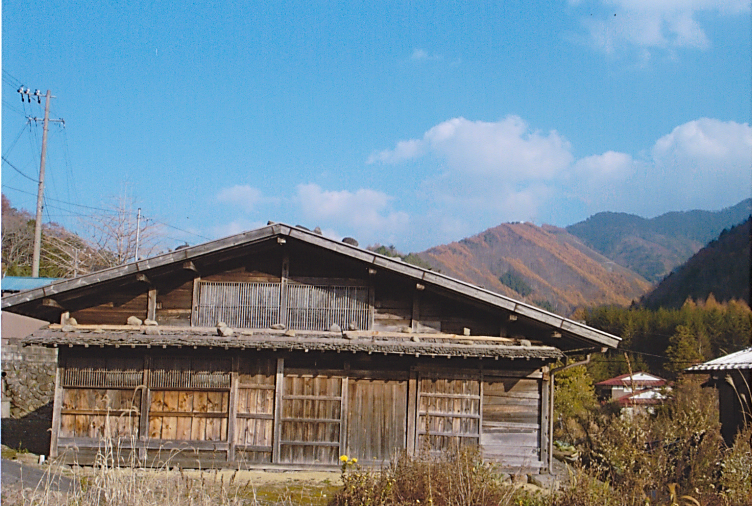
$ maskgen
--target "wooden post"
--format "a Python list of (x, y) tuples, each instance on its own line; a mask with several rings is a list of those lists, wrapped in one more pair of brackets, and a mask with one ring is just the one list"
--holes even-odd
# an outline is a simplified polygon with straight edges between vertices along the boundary
[(144, 359), (143, 380), (140, 410), (139, 425), (139, 445), (138, 443), (139, 460), (145, 462), (147, 455), (147, 448), (149, 436), (148, 432), (149, 424), (149, 417), (150, 395), (149, 383), (151, 368), (151, 355), (145, 354)]
[(200, 285), (199, 285), (201, 278), (199, 276), (193, 279), (192, 299), (191, 320), (191, 326), (198, 326), (198, 317), (199, 295), (199, 291)]
[(237, 413), (238, 386), (239, 376), (239, 364), (240, 360), (236, 353), (232, 358), (232, 364), (231, 379), (228, 412), (228, 453), (227, 458), (228, 462), (235, 462), (236, 431), (235, 429)]
[(543, 377), (541, 380), (541, 413), (540, 417), (541, 437), (540, 446), (541, 450), (540, 459), (543, 465), (542, 472), (550, 472), (551, 463), (550, 458), (552, 432), (552, 423), (553, 413), (550, 411), (551, 407), (551, 390), (550, 385), (552, 384), (550, 376), (548, 372), (548, 366), (543, 367)]
[(287, 326), (287, 288), (289, 276), (289, 256), (286, 252), (283, 256), (281, 272), (280, 301), (279, 307), (280, 307), (279, 323)]
[(407, 443), (406, 447), (409, 455), (413, 455), (416, 453), (417, 431), (417, 415), (418, 401), (417, 397), (418, 393), (418, 372), (412, 367), (409, 373), (408, 388), (407, 411)]
[(483, 433), (483, 422), (484, 400), (484, 377), (482, 365), (479, 372), (479, 400), (478, 413), (479, 417), (478, 422), (478, 447), (483, 450), (481, 445)]
[(148, 292), (147, 318), (148, 319), (156, 321), (157, 294), (157, 288), (151, 288)]
[(412, 307), (411, 320), (411, 328), (413, 332), (417, 332), (419, 324), (420, 316), (420, 291), (416, 289), (413, 293)]
[(282, 399), (284, 388), (284, 358), (278, 358), (277, 363), (275, 385), (274, 411), (273, 432), (272, 462), (277, 465), (280, 461), (280, 446), (282, 403)]
[(339, 455), (346, 455), (347, 451), (347, 432), (348, 410), (349, 412), (348, 401), (349, 394), (348, 387), (348, 379), (347, 372), (341, 381), (341, 397), (340, 430), (340, 440)]
[(62, 371), (60, 354), (58, 351), (58, 361), (56, 369), (55, 382), (55, 390), (53, 400), (53, 410), (51, 431), (50, 452), (50, 457), (53, 458), (58, 456), (58, 442), (60, 426), (62, 404), (63, 400)]

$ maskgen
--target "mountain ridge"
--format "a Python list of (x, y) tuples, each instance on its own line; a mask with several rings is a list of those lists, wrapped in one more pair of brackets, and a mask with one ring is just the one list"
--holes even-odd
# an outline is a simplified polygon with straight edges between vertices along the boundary
[(752, 207), (752, 199), (745, 199), (739, 203), (719, 211), (698, 210), (671, 212), (649, 219), (626, 213), (602, 212), (574, 225), (564, 228), (547, 225), (537, 226), (531, 223), (503, 223), (472, 236), (447, 244), (436, 246), (416, 254), (422, 260), (443, 273), (562, 314), (569, 314), (577, 308), (604, 305), (628, 306), (643, 297), (657, 281), (665, 277), (716, 237), (722, 230), (745, 220)]

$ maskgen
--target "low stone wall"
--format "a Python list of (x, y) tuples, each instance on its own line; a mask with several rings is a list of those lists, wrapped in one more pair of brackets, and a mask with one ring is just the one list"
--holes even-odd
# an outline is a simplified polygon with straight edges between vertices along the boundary
[(33, 415), (39, 408), (48, 404), (52, 401), (54, 393), (55, 372), (57, 360), (57, 350), (53, 348), (33, 347), (23, 347), (16, 343), (8, 341), (3, 343), (2, 350), (2, 388), (3, 398), (10, 402), (10, 418), (25, 418)]
[(2, 398), (6, 413), (10, 417), (2, 419), (2, 443), (12, 448), (23, 448), (36, 453), (46, 454), (49, 450), (49, 444), (57, 355), (57, 350), (43, 347), (22, 347), (17, 340), (2, 339)]

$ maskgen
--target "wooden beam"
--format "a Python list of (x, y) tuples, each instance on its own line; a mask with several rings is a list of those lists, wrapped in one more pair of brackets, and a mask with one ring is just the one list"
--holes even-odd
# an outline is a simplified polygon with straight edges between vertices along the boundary
[(55, 299), (51, 298), (45, 298), (43, 299), (42, 300), (42, 305), (46, 307), (49, 307), (59, 309), (64, 309), (63, 306), (58, 303)]
[(282, 398), (284, 390), (284, 358), (278, 358), (277, 362), (275, 382), (274, 412), (273, 431), (273, 436), (272, 463), (277, 465), (280, 461), (280, 449), (282, 402)]
[(183, 262), (182, 267), (185, 271), (186, 270), (192, 271), (198, 273), (199, 271), (193, 261), (188, 260), (188, 261)]

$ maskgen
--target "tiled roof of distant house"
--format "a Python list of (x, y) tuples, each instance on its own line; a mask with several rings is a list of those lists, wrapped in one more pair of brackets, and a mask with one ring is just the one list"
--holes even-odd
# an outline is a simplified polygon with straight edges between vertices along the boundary
[(643, 372), (638, 372), (631, 375), (629, 374), (624, 374), (595, 384), (604, 387), (611, 386), (622, 386), (631, 385), (633, 379), (634, 379), (635, 387), (639, 388), (658, 387), (666, 385), (667, 381), (665, 379)]

